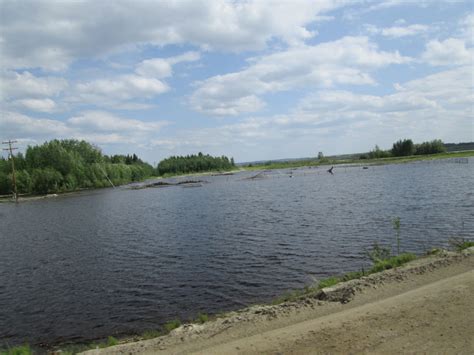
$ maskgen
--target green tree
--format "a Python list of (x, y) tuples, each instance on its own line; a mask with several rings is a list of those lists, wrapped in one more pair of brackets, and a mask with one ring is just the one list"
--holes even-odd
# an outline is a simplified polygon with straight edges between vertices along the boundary
[(385, 151), (381, 149), (380, 149), (378, 145), (375, 145), (374, 149), (373, 150), (369, 152), (368, 157), (371, 159), (375, 159), (391, 157), (389, 156), (391, 155), (389, 151)]
[(63, 180), (62, 175), (58, 171), (53, 168), (48, 167), (44, 169), (34, 169), (32, 177), (32, 188), (33, 192), (43, 194), (58, 192), (62, 181)]
[(2, 171), (0, 171), (0, 194), (3, 195), (10, 194), (12, 190), (12, 186), (11, 179), (9, 179), (9, 175)]
[(415, 151), (415, 147), (413, 141), (410, 139), (403, 139), (405, 140), (400, 140), (394, 143), (391, 152), (393, 156), (408, 156), (413, 155)]
[(435, 140), (424, 142), (420, 144), (415, 145), (415, 155), (420, 155), (435, 154), (442, 153), (446, 151), (446, 148), (443, 142), (439, 139), (435, 139)]
[(32, 184), (32, 180), (28, 171), (24, 170), (21, 170), (16, 172), (16, 176), (17, 192), (20, 193), (29, 193), (31, 192)]

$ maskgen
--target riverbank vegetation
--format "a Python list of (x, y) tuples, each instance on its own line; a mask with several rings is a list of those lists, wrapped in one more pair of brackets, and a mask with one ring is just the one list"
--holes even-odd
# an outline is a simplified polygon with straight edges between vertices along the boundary
[[(416, 144), (410, 139), (404, 139), (394, 143), (391, 149), (387, 150), (383, 150), (377, 145), (370, 151), (366, 153), (349, 154), (334, 156), (324, 156), (321, 151), (316, 158), (311, 158), (258, 162), (243, 164), (243, 167), (248, 170), (275, 169), (306, 167), (314, 167), (322, 165), (356, 164), (371, 165), (391, 164), (404, 163), (412, 161), (470, 157), (474, 156), (474, 143), (445, 144), (439, 139)], [(469, 148), (473, 150), (464, 149)]]
[[(154, 174), (154, 168), (134, 155), (120, 155), (108, 156), (101, 153), (100, 149), (84, 141), (72, 140), (53, 140), (42, 145), (28, 147), (24, 155), (19, 152), (14, 158), (18, 194), (42, 194), (73, 191), (84, 188), (95, 188), (108, 186), (112, 183), (117, 185), (141, 180)], [(9, 194), (12, 190), (12, 170), (10, 162), (1, 157), (0, 162), (0, 194)]]
[[(235, 169), (234, 159), (225, 157), (214, 157), (200, 153), (196, 155), (180, 156), (175, 156), (162, 160), (156, 169), (139, 158), (136, 154), (128, 155), (104, 155), (99, 148), (85, 141), (71, 140), (53, 140), (40, 145), (27, 147), (25, 154), (19, 153), (14, 156), (16, 183), (18, 194), (45, 194), (69, 192), (82, 189), (106, 187), (112, 185), (119, 185), (142, 180), (154, 176), (165, 176), (212, 171), (226, 171)], [(11, 194), (13, 189), (12, 168), (11, 161), (0, 156), (0, 195)]]
[(158, 164), (157, 171), (159, 176), (168, 175), (184, 174), (213, 171), (226, 171), (236, 169), (234, 159), (225, 156), (219, 157), (213, 157), (209, 155), (205, 155), (200, 152), (196, 155), (178, 156), (173, 156), (163, 160)]

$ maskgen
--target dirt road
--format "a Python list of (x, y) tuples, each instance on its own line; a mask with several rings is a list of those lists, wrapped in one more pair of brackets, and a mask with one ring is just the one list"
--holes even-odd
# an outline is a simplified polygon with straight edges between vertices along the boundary
[(323, 302), (310, 297), (287, 305), (253, 307), (206, 324), (181, 327), (165, 337), (102, 349), (99, 353), (194, 354), (340, 354), (372, 353), (377, 354), (423, 353), (432, 354), (474, 354), (474, 348), (474, 256), (451, 256), (420, 259), (405, 267), (375, 275), (349, 283), (348, 289), (354, 290), (355, 294), (346, 305), (338, 302)]

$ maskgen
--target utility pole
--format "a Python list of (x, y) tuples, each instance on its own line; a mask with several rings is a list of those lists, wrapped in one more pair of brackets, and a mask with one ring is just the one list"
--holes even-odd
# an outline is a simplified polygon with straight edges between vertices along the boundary
[(13, 150), (19, 149), (15, 147), (12, 147), (12, 144), (17, 143), (17, 141), (7, 140), (9, 141), (2, 142), (2, 144), (8, 144), (9, 148), (3, 148), (3, 150), (9, 151), (9, 156), (11, 160), (12, 168), (12, 180), (13, 192), (13, 196), (17, 204), (18, 202), (18, 196), (17, 192), (16, 179), (14, 161)]

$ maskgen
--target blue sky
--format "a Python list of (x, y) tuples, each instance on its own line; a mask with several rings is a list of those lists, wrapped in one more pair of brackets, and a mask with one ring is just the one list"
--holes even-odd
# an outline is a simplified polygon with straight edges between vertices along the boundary
[(473, 46), (474, 10), (470, 1), (405, 0), (369, 1), (305, 1), (125, 1), (112, 1), (0, 1), (0, 139), (17, 139), (21, 148), (56, 138), (85, 139), (99, 146), (106, 154), (135, 153), (152, 163), (167, 157), (200, 152), (231, 156), (237, 161), (246, 161), (314, 156), (320, 151), (327, 155), (368, 151), (376, 145), (387, 149), (399, 138), (411, 138), (416, 142), (440, 138), (447, 142), (474, 141), (473, 120)]

